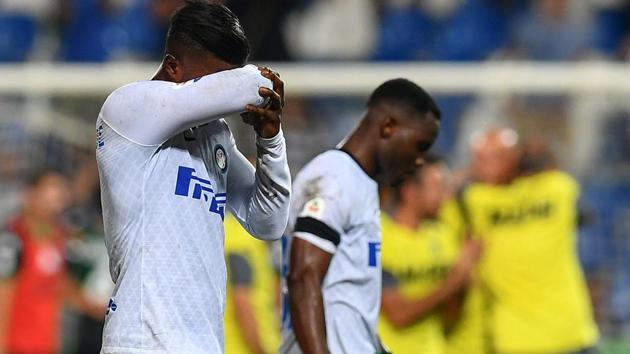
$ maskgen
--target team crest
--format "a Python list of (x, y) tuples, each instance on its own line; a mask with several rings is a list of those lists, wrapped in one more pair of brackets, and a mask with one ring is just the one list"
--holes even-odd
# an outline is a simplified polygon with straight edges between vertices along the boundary
[(227, 169), (227, 155), (224, 149), (221, 145), (217, 145), (215, 148), (214, 153), (215, 161), (221, 172), (224, 173)]

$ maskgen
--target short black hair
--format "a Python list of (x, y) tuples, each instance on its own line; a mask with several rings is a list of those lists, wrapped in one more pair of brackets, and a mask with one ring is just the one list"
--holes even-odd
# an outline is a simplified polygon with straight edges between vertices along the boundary
[(182, 45), (189, 50), (207, 51), (224, 61), (234, 65), (241, 66), (245, 64), (250, 53), (250, 47), (242, 27), (236, 15), (225, 6), (221, 4), (206, 0), (186, 0), (185, 4), (173, 13), (171, 18), (169, 30), (167, 36), (167, 43)]
[(384, 102), (393, 102), (397, 104), (401, 104), (421, 115), (428, 113), (432, 113), (439, 121), (441, 117), (441, 113), (432, 97), (422, 88), (413, 82), (403, 78), (389, 80), (382, 84), (373, 91), (367, 103), (367, 107), (370, 108)]

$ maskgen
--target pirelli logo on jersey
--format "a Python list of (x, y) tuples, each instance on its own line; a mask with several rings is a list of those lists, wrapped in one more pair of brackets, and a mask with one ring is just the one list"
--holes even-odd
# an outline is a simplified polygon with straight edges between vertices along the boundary
[(208, 203), (210, 212), (218, 214), (222, 219), (224, 218), (225, 206), (227, 201), (227, 197), (226, 193), (215, 193), (211, 181), (196, 176), (196, 169), (180, 166), (179, 165), (175, 191), (175, 195), (186, 197), (190, 197), (194, 199), (201, 200), (203, 196), (203, 200)]

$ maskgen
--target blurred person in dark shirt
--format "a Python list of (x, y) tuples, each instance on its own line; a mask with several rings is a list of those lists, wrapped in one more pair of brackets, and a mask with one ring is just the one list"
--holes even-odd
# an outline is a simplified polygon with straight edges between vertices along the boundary
[(63, 176), (50, 170), (35, 173), (29, 180), (25, 191), (23, 208), (0, 234), (0, 353), (17, 354), (51, 354), (60, 352), (60, 329), (61, 311), (64, 301), (68, 301), (73, 306), (96, 317), (101, 317), (105, 314), (102, 306), (93, 305), (82, 296), (77, 285), (68, 277), (65, 262), (65, 248), (64, 244), (68, 231), (61, 221), (61, 213), (69, 206), (70, 196), (67, 182)]

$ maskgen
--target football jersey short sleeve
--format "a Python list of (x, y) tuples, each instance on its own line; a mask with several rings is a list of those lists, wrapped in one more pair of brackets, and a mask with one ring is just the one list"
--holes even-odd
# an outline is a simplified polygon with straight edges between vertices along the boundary
[(334, 253), (337, 247), (341, 241), (340, 237), (344, 232), (348, 219), (348, 209), (350, 206), (347, 200), (351, 194), (347, 191), (343, 193), (339, 189), (340, 183), (334, 183), (333, 180), (341, 177), (329, 176), (321, 176), (315, 178), (310, 182), (304, 187), (311, 190), (307, 192), (308, 197), (300, 207), (300, 211), (297, 216), (294, 228), (294, 236), (309, 242), (323, 250), (329, 253)]

